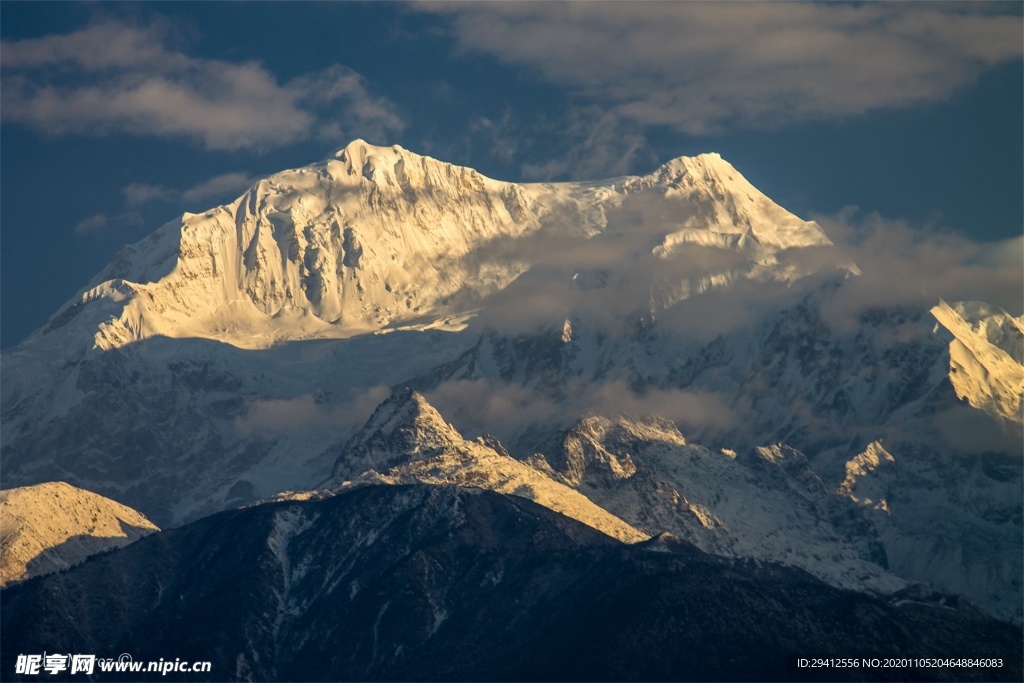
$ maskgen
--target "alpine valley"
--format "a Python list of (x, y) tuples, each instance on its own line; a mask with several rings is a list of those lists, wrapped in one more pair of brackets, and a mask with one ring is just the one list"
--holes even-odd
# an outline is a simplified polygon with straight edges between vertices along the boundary
[[(786, 664), (790, 655), (999, 656), (1007, 665), (986, 671), (907, 670), (908, 680), (1021, 680), (1024, 561), (1024, 318), (980, 301), (942, 301), (888, 307), (840, 305), (865, 274), (820, 228), (773, 203), (716, 153), (674, 159), (648, 175), (591, 182), (513, 184), (408, 151), (355, 141), (322, 162), (261, 179), (234, 202), (172, 221), (114, 256), (110, 264), (25, 341), (2, 355), (3, 487), (4, 535), (29, 548), (2, 594), (3, 672), (16, 652), (73, 651), (213, 660), (212, 680), (783, 680), (803, 675)], [(885, 671), (814, 672), (843, 679), (888, 678)]]

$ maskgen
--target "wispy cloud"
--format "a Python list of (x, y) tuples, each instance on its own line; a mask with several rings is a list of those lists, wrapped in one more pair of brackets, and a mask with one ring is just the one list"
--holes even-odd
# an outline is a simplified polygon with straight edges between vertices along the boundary
[(549, 158), (545, 163), (523, 163), (520, 168), (526, 180), (542, 180), (589, 179), (625, 175), (633, 171), (642, 163), (653, 166), (656, 160), (639, 125), (593, 106), (575, 108), (562, 119), (550, 119), (539, 124), (546, 138), (556, 140), (555, 146), (548, 144), (547, 150), (533, 149), (533, 158)]
[(837, 214), (812, 216), (835, 244), (778, 250), (769, 257), (756, 246), (687, 243), (679, 250), (663, 251), (665, 241), (704, 208), (656, 195), (636, 193), (601, 214), (602, 231), (589, 237), (577, 214), (552, 211), (548, 228), (521, 239), (489, 241), (459, 264), (470, 272), (508, 263), (519, 263), (522, 274), (504, 289), (487, 297), (477, 322), (511, 335), (559, 328), (566, 318), (604, 332), (621, 333), (653, 318), (658, 329), (675, 332), (681, 338), (706, 341), (750, 326), (780, 310), (794, 306), (814, 291), (827, 321), (838, 330), (853, 327), (864, 312), (874, 308), (909, 307), (926, 310), (940, 301), (982, 300), (1018, 315), (1024, 312), (1024, 239), (1017, 238), (996, 244), (977, 243), (937, 226), (923, 226), (848, 209)]
[(133, 183), (122, 188), (123, 204), (121, 211), (116, 213), (99, 213), (84, 219), (76, 225), (74, 232), (81, 236), (107, 234), (126, 229), (138, 228), (144, 224), (142, 210), (148, 205), (156, 203), (179, 210), (201, 211), (210, 207), (213, 203), (232, 200), (257, 181), (257, 176), (242, 172), (232, 172), (217, 175), (183, 189), (173, 188), (162, 185), (145, 183)]
[(850, 207), (834, 215), (813, 216), (844, 253), (861, 267), (862, 276), (845, 280), (826, 305), (824, 311), (834, 325), (852, 325), (860, 313), (870, 308), (894, 306), (932, 306), (941, 298), (953, 301), (978, 300), (997, 305), (1015, 315), (1024, 314), (1024, 240), (1020, 237), (996, 243), (978, 243), (936, 226), (916, 226), (903, 220), (885, 218), (876, 213), (861, 215), (856, 208)]
[(142, 225), (143, 221), (141, 214), (135, 208), (130, 207), (125, 210), (116, 214), (99, 213), (84, 219), (77, 224), (74, 229), (75, 234), (82, 236), (103, 234), (136, 228)]
[(611, 380), (587, 385), (581, 381), (572, 381), (566, 388), (565, 397), (557, 399), (541, 390), (510, 383), (500, 383), (484, 378), (469, 380), (457, 380), (443, 383), (426, 393), (426, 398), (463, 433), (470, 435), (489, 432), (504, 440), (512, 439), (514, 431), (532, 423), (550, 425), (561, 423), (566, 426), (589, 414), (650, 416), (655, 415), (668, 418), (687, 428), (699, 427), (725, 429), (735, 426), (738, 418), (723, 397), (710, 392), (652, 389), (639, 393), (620, 380)]
[(242, 172), (231, 172), (217, 175), (184, 189), (177, 189), (159, 185), (140, 183), (134, 183), (122, 188), (126, 207), (139, 207), (156, 201), (183, 204), (187, 209), (207, 208), (202, 204), (206, 202), (231, 199), (258, 181), (258, 176)]
[(243, 172), (232, 172), (215, 176), (186, 189), (180, 193), (182, 199), (186, 202), (191, 203), (223, 198), (241, 192), (257, 182), (257, 177)]
[(338, 65), (282, 83), (260, 63), (196, 58), (170, 47), (166, 24), (134, 25), (108, 19), (68, 34), (0, 43), (2, 69), (3, 121), (23, 123), (49, 135), (122, 133), (192, 139), (212, 150), (267, 149), (317, 135), (375, 137), (401, 130), (404, 124), (390, 100), (370, 93), (364, 78), (349, 68)]
[(483, 136), (489, 140), (491, 154), (503, 162), (510, 163), (518, 157), (524, 141), (520, 134), (522, 132), (514, 118), (510, 108), (506, 108), (500, 117), (494, 118), (483, 116), (477, 118), (470, 123), (469, 132)]
[(99, 213), (82, 220), (75, 227), (75, 233), (81, 235), (99, 232), (103, 230), (107, 225), (108, 219), (105, 214)]
[(755, 240), (740, 241), (743, 226), (732, 226), (732, 238), (723, 232), (727, 226), (707, 223), (715, 213), (714, 203), (684, 194), (663, 194), (656, 189), (628, 193), (618, 202), (608, 202), (592, 216), (582, 215), (571, 201), (565, 207), (553, 206), (544, 218), (545, 228), (523, 238), (490, 241), (462, 259), (459, 266), (471, 272), (487, 272), (501, 264), (520, 264), (521, 275), (506, 288), (488, 296), (477, 321), (510, 335), (560, 325), (567, 318), (580, 320), (606, 334), (635, 330), (639, 322), (656, 316), (659, 326), (676, 325), (690, 336), (703, 337), (724, 333), (764, 313), (767, 306), (784, 304), (794, 298), (794, 282), (813, 273), (840, 275), (849, 257), (830, 246), (769, 252)]
[(942, 101), (974, 82), (982, 72), (1005, 61), (1020, 59), (1022, 22), (1009, 5), (890, 3), (852, 5), (835, 3), (493, 3), (426, 3), (417, 7), (450, 16), (452, 33), (463, 50), (494, 55), (505, 63), (531, 68), (547, 81), (568, 87), (586, 103), (601, 104), (618, 119), (649, 125), (665, 125), (694, 135), (739, 128), (775, 127), (806, 121), (849, 117), (880, 109), (900, 108)]
[(132, 183), (122, 189), (126, 205), (134, 207), (142, 206), (154, 201), (163, 201), (168, 199), (174, 194), (169, 190), (162, 186), (140, 183)]
[(388, 397), (390, 390), (384, 386), (376, 386), (361, 392), (356, 392), (346, 400), (334, 404), (309, 393), (292, 398), (275, 398), (249, 401), (245, 414), (235, 419), (232, 425), (239, 434), (273, 437), (312, 430), (336, 430), (343, 433), (350, 432), (362, 426), (380, 403)]

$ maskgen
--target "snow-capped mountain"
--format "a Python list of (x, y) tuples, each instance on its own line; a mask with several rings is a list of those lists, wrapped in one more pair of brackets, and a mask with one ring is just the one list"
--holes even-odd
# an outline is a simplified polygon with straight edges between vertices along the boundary
[[(68, 341), (61, 329), (71, 324), (88, 336), (91, 347), (106, 351), (156, 336), (215, 339), (243, 348), (265, 348), (280, 342), (314, 338), (338, 338), (425, 321), (435, 324), (470, 312), (487, 295), (503, 288), (531, 267), (514, 245), (539, 232), (546, 239), (628, 234), (657, 241), (647, 249), (667, 262), (693, 245), (737, 251), (750, 258), (749, 269), (765, 277), (789, 279), (799, 275), (791, 263), (777, 269), (780, 250), (832, 244), (817, 225), (799, 220), (763, 196), (717, 155), (675, 159), (650, 175), (603, 182), (523, 185), (491, 180), (468, 168), (454, 166), (395, 147), (375, 147), (358, 139), (324, 162), (268, 177), (230, 204), (168, 223), (142, 242), (122, 249), (108, 267), (64, 307), (31, 339), (38, 344), (53, 336)], [(666, 283), (666, 304), (686, 295), (688, 281)], [(481, 253), (503, 242), (513, 258), (487, 258)], [(725, 271), (698, 283), (701, 288), (727, 281), (731, 274)]]
[[(672, 160), (648, 175), (582, 183), (512, 184), (404, 150), (356, 141), (323, 162), (268, 177), (228, 205), (184, 216), (120, 252), (103, 272), (2, 361), (2, 468), (6, 487), (64, 479), (136, 508), (164, 527), (293, 490), (385, 483), (457, 483), (526, 497), (627, 541), (668, 530), (712, 552), (784, 562), (805, 568), (835, 585), (882, 593), (921, 581), (970, 598), (994, 615), (1021, 619), (1022, 320), (980, 303), (864, 310), (853, 325), (835, 326), (828, 317), (831, 295), (860, 273), (815, 225), (784, 211), (715, 154)], [(416, 389), (389, 398), (393, 387)]]
[[(17, 653), (41, 651), (47, 642), (108, 658), (127, 651), (138, 662), (173, 656), (212, 663), (210, 674), (179, 674), (181, 679), (219, 680), (792, 680), (791, 654), (806, 651), (835, 658), (862, 651), (888, 657), (970, 652), (971, 656), (1004, 658), (1002, 667), (927, 669), (927, 680), (1018, 680), (1021, 674), (1020, 629), (984, 616), (956, 598), (909, 590), (884, 600), (831, 587), (798, 570), (758, 561), (717, 559), (667, 534), (629, 546), (529, 501), (485, 491), (448, 486), (366, 486), (320, 500), (279, 502), (228, 511), (150, 537), (60, 574), (42, 578), (0, 593), (0, 667), (12, 672)], [(891, 680), (891, 669), (858, 669), (856, 680)], [(155, 672), (138, 678), (167, 680)]]
[(496, 439), (485, 435), (472, 442), (465, 440), (420, 394), (403, 388), (381, 404), (365, 425), (343, 448), (327, 487), (337, 489), (373, 483), (396, 484), (426, 484), (471, 486), (529, 499), (620, 540), (630, 543), (648, 539), (650, 535), (634, 528), (584, 496), (528, 464), (512, 458)]
[(556, 471), (597, 503), (649, 533), (670, 532), (713, 554), (737, 557), (751, 557), (798, 566), (835, 585), (887, 594), (904, 587), (906, 582), (887, 572), (886, 552), (857, 507), (827, 488), (813, 471), (802, 452), (783, 446), (762, 447), (741, 453), (713, 451), (687, 441), (672, 422), (656, 418), (641, 419), (588, 417), (568, 431), (555, 458)]
[[(796, 244), (827, 248), (828, 240), (816, 225), (796, 219), (755, 190), (716, 154), (674, 160), (650, 175), (592, 183), (513, 185), (395, 147), (375, 147), (356, 140), (327, 161), (264, 179), (233, 203), (165, 225), (147, 239), (123, 249), (102, 273), (19, 347), (3, 354), (3, 466), (12, 485), (70, 476), (77, 483), (139, 507), (162, 524), (323, 479), (334, 461), (326, 448), (349, 435), (393, 386), (453, 361), (474, 345), (479, 330), (464, 323), (474, 311), (508, 322), (509, 303), (500, 299), (510, 282), (522, 289), (540, 285), (531, 300), (562, 292), (553, 312), (560, 325), (569, 310), (600, 311), (604, 319), (647, 315), (706, 288), (725, 287), (734, 278), (788, 282), (803, 272), (788, 254)], [(616, 306), (606, 306), (609, 280), (624, 292)], [(524, 325), (548, 321), (550, 311), (541, 306)], [(694, 261), (694, 254), (714, 256), (714, 269)]]
[[(1019, 478), (1012, 470), (995, 471), (999, 460), (968, 467), (949, 459), (937, 463), (899, 462), (877, 441), (846, 461), (842, 482), (829, 485), (816, 474), (805, 454), (781, 444), (742, 451), (712, 450), (686, 440), (672, 421), (649, 417), (587, 417), (566, 431), (557, 448), (516, 461), (496, 438), (487, 434), (469, 442), (418, 393), (402, 388), (380, 406), (362, 430), (340, 448), (333, 475), (323, 487), (335, 491), (368, 484), (423, 484), (472, 486), (526, 498), (630, 543), (667, 531), (708, 552), (724, 556), (753, 558), (799, 567), (835, 586), (876, 594), (889, 594), (915, 583), (928, 583), (965, 596), (990, 612), (1011, 619), (1019, 617), (1020, 523), (1013, 518)], [(947, 519), (935, 519), (940, 510)]]
[(159, 529), (138, 512), (106, 498), (61, 482), (52, 482), (33, 486), (0, 491), (0, 587), (78, 565), (89, 556), (126, 545)]
[(1011, 424), (1021, 422), (1021, 402), (1024, 397), (1024, 367), (1020, 364), (1024, 356), (1024, 317), (1013, 317), (998, 309), (979, 302), (961, 302), (952, 306), (943, 301), (931, 310), (932, 316), (954, 336), (949, 346), (950, 366), (949, 378), (958, 397), (978, 409)]
[(342, 448), (327, 490), (341, 490), (370, 483), (403, 484), (450, 484), (476, 487), (527, 498), (626, 542), (636, 542), (667, 531), (715, 554), (769, 560), (798, 566), (835, 585), (886, 594), (905, 587), (907, 582), (885, 571), (885, 551), (859, 506), (827, 488), (813, 472), (803, 454), (786, 447), (759, 448), (750, 453), (714, 452), (687, 441), (670, 420), (588, 417), (567, 431), (560, 448), (549, 456), (537, 454), (523, 462), (514, 459), (492, 435), (468, 442), (418, 393), (402, 388), (378, 408), (367, 424)]
[[(660, 492), (680, 491), (679, 511), (658, 520), (661, 526), (710, 550), (753, 541), (767, 557), (799, 564), (820, 576), (846, 574), (840, 585), (870, 584), (881, 567), (905, 580), (928, 582), (967, 596), (1009, 618), (1022, 617), (1022, 472), (1020, 419), (987, 408), (996, 396), (1005, 407), (1023, 388), (1008, 383), (1010, 372), (988, 378), (978, 370), (971, 386), (957, 378), (957, 337), (926, 310), (869, 311), (856, 329), (840, 333), (828, 328), (812, 298), (754, 325), (692, 347), (669, 335), (649, 334), (617, 339), (579, 333), (564, 342), (554, 329), (545, 336), (512, 338), (488, 334), (458, 361), (438, 369), (415, 383), (457, 425), (494, 431), (514, 454), (544, 453), (566, 475), (574, 469), (564, 452), (574, 429), (572, 416), (591, 410), (605, 416), (620, 412), (672, 415), (684, 432), (647, 429), (618, 447), (619, 473), (637, 466), (637, 450), (685, 452), (680, 439), (712, 447), (707, 457), (693, 457), (669, 487), (659, 471), (653, 484), (606, 469), (608, 486), (580, 490), (614, 514), (648, 532), (656, 531), (614, 500), (638, 485), (646, 496), (632, 506), (653, 515)], [(779, 462), (807, 463), (801, 487), (776, 476), (755, 494), (748, 510), (736, 505), (744, 476), (759, 483), (763, 474), (747, 467), (763, 460), (782, 443)], [(475, 403), (503, 396), (530, 419), (489, 424), (474, 412)], [(798, 543), (834, 534), (833, 549), (799, 550)], [(763, 536), (764, 524), (801, 525), (803, 531)], [(696, 513), (708, 492), (717, 492), (720, 511)], [(977, 348), (990, 348), (963, 325), (955, 332)], [(678, 525), (685, 523), (716, 540), (706, 545)], [(852, 569), (862, 559), (877, 565), (871, 573)], [(772, 491), (779, 492), (776, 515), (761, 514), (772, 508)], [(826, 556), (831, 569), (811, 567)], [(860, 511), (835, 500), (836, 492)], [(744, 513), (723, 525), (718, 518)], [(719, 451), (739, 454), (733, 461)]]

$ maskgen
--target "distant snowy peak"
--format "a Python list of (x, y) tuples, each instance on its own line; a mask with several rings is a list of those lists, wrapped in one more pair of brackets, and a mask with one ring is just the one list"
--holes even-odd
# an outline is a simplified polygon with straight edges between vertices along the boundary
[(61, 482), (53, 482), (0, 491), (0, 586), (65, 569), (81, 562), (91, 555), (122, 546), (159, 529), (140, 513), (107, 498)]
[(1018, 363), (1024, 363), (1024, 316), (1013, 316), (997, 306), (977, 301), (951, 303), (941, 302), (940, 306), (950, 308), (962, 322), (970, 328), (972, 332), (1008, 354), (1011, 359)]
[(422, 395), (408, 388), (402, 388), (397, 390), (377, 408), (365, 425), (344, 446), (345, 455), (335, 468), (335, 476), (340, 478), (345, 470), (375, 467), (390, 463), (394, 460), (405, 460), (433, 455), (463, 442), (463, 438)]
[(1024, 368), (1022, 356), (1024, 345), (1024, 319), (1012, 316), (997, 307), (979, 302), (963, 302), (951, 304), (942, 301), (930, 310), (934, 318), (954, 337), (949, 345), (949, 378), (959, 398), (965, 400), (972, 406), (1018, 426), (1024, 423), (1021, 403), (1024, 396)]
[[(170, 222), (144, 240), (121, 250), (92, 284), (55, 314), (34, 339), (62, 330), (54, 344), (111, 349), (156, 335), (215, 339), (245, 348), (265, 348), (280, 342), (311, 338), (340, 338), (406, 325), (441, 325), (481, 307), (489, 295), (499, 292), (531, 268), (531, 251), (514, 247), (526, 236), (559, 234), (582, 240), (611, 231), (630, 231), (654, 238), (653, 255), (673, 263), (662, 306), (710, 288), (726, 286), (738, 276), (790, 281), (806, 274), (806, 267), (779, 257), (787, 249), (831, 245), (817, 224), (796, 218), (763, 195), (717, 154), (675, 159), (648, 175), (588, 183), (516, 184), (488, 179), (476, 171), (412, 153), (398, 146), (379, 147), (357, 139), (323, 162), (263, 178), (232, 203)], [(688, 264), (678, 256), (694, 245), (735, 252), (750, 265), (688, 283)]]
[(602, 483), (626, 479), (633, 476), (637, 470), (632, 451), (637, 443), (677, 446), (684, 446), (687, 442), (674, 423), (669, 420), (657, 417), (612, 419), (600, 416), (591, 416), (578, 421), (564, 436), (560, 449), (550, 457), (552, 467), (572, 486), (578, 486), (585, 481), (597, 481)]
[(595, 504), (580, 493), (557, 481), (540, 469), (514, 459), (494, 437), (483, 436), (473, 441), (467, 440), (438, 413), (422, 395), (409, 389), (399, 389), (380, 405), (363, 428), (343, 447), (326, 488), (337, 490), (369, 484), (407, 484), (454, 485), (484, 489), (529, 499), (625, 542), (645, 540), (647, 535)]
[(44, 334), (70, 325), (100, 348), (113, 348), (156, 335), (218, 339), (245, 348), (264, 348), (280, 341), (320, 337), (346, 337), (414, 319), (443, 317), (446, 311), (507, 286), (526, 266), (515, 262), (482, 272), (463, 263), (472, 250), (493, 239), (518, 237), (539, 227), (534, 205), (519, 186), (487, 179), (477, 172), (393, 148), (375, 147), (357, 140), (324, 162), (276, 174), (260, 181), (233, 203), (171, 221), (145, 240), (123, 249), (90, 287), (60, 310), (42, 330)]
[(679, 157), (664, 164), (653, 173), (630, 182), (627, 186), (642, 186), (651, 183), (666, 187), (668, 194), (677, 193), (692, 202), (710, 208), (693, 217), (679, 235), (687, 235), (686, 230), (695, 229), (722, 234), (737, 233), (751, 236), (763, 245), (780, 249), (815, 246), (832, 246), (831, 242), (820, 227), (814, 221), (804, 221), (779, 206), (756, 188), (730, 164), (717, 153), (708, 153), (693, 157)]

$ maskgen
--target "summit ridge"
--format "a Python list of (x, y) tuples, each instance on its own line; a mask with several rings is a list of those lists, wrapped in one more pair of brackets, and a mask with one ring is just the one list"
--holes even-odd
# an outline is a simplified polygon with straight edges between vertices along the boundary
[[(623, 232), (637, 239), (657, 238), (653, 254), (668, 263), (666, 281), (653, 284), (665, 291), (665, 306), (687, 295), (692, 266), (676, 263), (689, 244), (737, 252), (749, 265), (698, 287), (725, 286), (737, 276), (786, 281), (802, 275), (774, 257), (779, 250), (832, 244), (817, 225), (793, 216), (764, 196), (717, 154), (671, 160), (649, 175), (585, 183), (517, 184), (493, 180), (475, 171), (410, 152), (398, 146), (380, 147), (356, 139), (324, 161), (264, 178), (231, 203), (169, 222), (148, 238), (121, 250), (93, 283), (65, 304), (27, 343), (62, 338), (65, 326), (91, 330), (89, 347), (114, 349), (155, 336), (216, 339), (243, 348), (262, 348), (296, 339), (349, 337), (425, 319), (435, 321), (469, 314), (532, 268), (528, 238), (567, 235), (581, 250), (589, 238)], [(503, 243), (511, 258), (491, 259), (490, 248)]]

